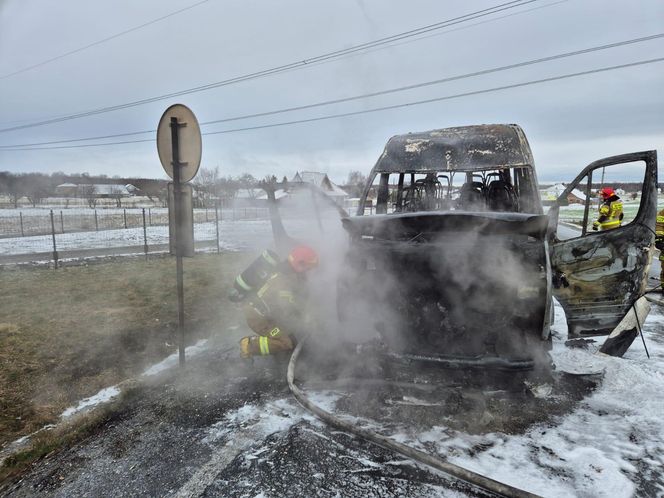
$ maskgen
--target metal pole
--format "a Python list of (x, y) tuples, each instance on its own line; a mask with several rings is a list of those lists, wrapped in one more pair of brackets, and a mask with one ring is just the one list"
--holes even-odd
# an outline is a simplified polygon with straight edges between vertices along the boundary
[(60, 211), (60, 215), (61, 229), (61, 233), (65, 234), (64, 233), (64, 228), (63, 213), (61, 209)]
[(180, 367), (184, 367), (185, 361), (184, 311), (183, 267), (181, 241), (181, 208), (180, 204), (181, 200), (180, 166), (179, 149), (179, 125), (176, 117), (171, 117), (170, 122), (171, 132), (173, 168), (174, 192), (175, 235), (176, 262), (177, 284), (178, 312), (179, 361)]
[(127, 223), (127, 216), (126, 209), (123, 209), (124, 224), (124, 228), (126, 229), (128, 228)]
[(150, 209), (149, 207), (148, 212), (149, 225), (152, 226), (151, 207)]
[(95, 227), (95, 231), (99, 231), (98, 222), (97, 212), (95, 208), (94, 213)]
[(53, 210), (50, 210), (50, 215), (52, 238), (53, 250), (54, 268), (58, 270), (58, 255), (57, 251), (55, 234), (54, 217)]
[(215, 222), (216, 230), (216, 239), (217, 253), (221, 252), (220, 251), (219, 232), (219, 204), (217, 200), (215, 203), (215, 216), (216, 224)]
[(143, 228), (144, 236), (144, 251), (146, 262), (148, 259), (148, 249), (147, 238), (146, 221), (146, 217), (145, 208), (143, 208), (142, 211)]
[(24, 230), (23, 221), (22, 212), (19, 212), (20, 224), (20, 226), (21, 236), (24, 237)]

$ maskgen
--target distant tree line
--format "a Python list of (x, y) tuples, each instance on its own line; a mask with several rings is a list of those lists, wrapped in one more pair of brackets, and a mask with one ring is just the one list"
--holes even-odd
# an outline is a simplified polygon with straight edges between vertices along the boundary
[[(139, 189), (139, 194), (147, 197), (154, 202), (166, 203), (168, 180), (144, 178), (131, 178), (116, 176), (82, 174), (68, 174), (57, 172), (51, 174), (37, 173), (14, 173), (0, 170), (0, 196), (7, 196), (14, 209), (18, 207), (20, 199), (27, 198), (33, 207), (39, 206), (44, 199), (52, 197), (63, 197), (62, 193), (56, 191), (56, 186), (68, 183), (78, 185), (75, 196), (86, 200), (90, 207), (94, 208), (98, 198), (95, 194), (93, 185), (99, 184), (124, 186), (130, 184)], [(201, 168), (192, 183), (196, 188), (198, 204), (205, 205), (212, 204), (215, 199), (231, 201), (240, 189), (258, 189), (260, 181), (248, 173), (242, 173), (238, 176), (220, 176), (218, 167), (213, 169)], [(121, 191), (118, 187), (118, 203)]]

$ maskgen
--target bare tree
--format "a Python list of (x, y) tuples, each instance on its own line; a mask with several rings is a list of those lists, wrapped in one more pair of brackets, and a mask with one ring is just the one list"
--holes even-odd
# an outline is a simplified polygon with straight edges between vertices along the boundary
[(194, 180), (194, 184), (204, 205), (208, 205), (209, 199), (219, 197), (218, 185), (219, 179), (219, 168), (215, 167), (214, 169), (205, 168), (201, 168)]
[(124, 195), (125, 188), (121, 185), (110, 185), (110, 194), (111, 198), (115, 199), (117, 209), (122, 207), (122, 198)]
[(84, 185), (79, 185), (77, 192), (78, 195), (87, 201), (88, 206), (93, 209), (97, 206), (98, 198), (95, 186), (91, 184), (86, 184)]
[(359, 197), (363, 193), (367, 178), (364, 174), (359, 171), (350, 171), (347, 178), (345, 187), (349, 194), (353, 197)]
[(35, 174), (29, 174), (23, 176), (24, 185), (23, 190), (33, 207), (41, 203), (43, 199), (49, 196), (52, 192), (52, 186), (48, 177), (42, 174), (37, 173)]
[(16, 210), (18, 207), (18, 202), (26, 194), (26, 184), (24, 175), (17, 175), (10, 173), (6, 173), (4, 180), (4, 184), (3, 188), (5, 193), (8, 195), (10, 202)]

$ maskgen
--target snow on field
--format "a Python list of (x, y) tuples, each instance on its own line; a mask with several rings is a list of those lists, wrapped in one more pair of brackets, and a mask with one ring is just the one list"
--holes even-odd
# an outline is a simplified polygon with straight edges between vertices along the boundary
[[(143, 251), (144, 237), (143, 228), (123, 229), (55, 234), (57, 251), (109, 248), (135, 245), (137, 254)], [(270, 220), (224, 220), (219, 223), (220, 250), (233, 251), (257, 250), (274, 244)], [(5, 255), (28, 254), (39, 252), (48, 252), (54, 249), (51, 235), (23, 237), (0, 238), (0, 256)], [(320, 232), (316, 223), (310, 219), (296, 219), (292, 218), (283, 220), (288, 232), (291, 236), (307, 238), (313, 234), (320, 237)], [(216, 241), (216, 230), (214, 222), (194, 224), (194, 241)], [(146, 227), (148, 246), (169, 243), (168, 226)], [(324, 223), (340, 226), (339, 217), (334, 218), (324, 218)]]
[[(58, 251), (128, 246), (137, 246), (137, 252), (141, 252), (144, 241), (143, 228), (132, 228), (93, 232), (83, 232), (64, 234), (56, 234), (56, 243)], [(222, 250), (233, 251), (244, 250), (270, 243), (272, 235), (270, 222), (266, 220), (236, 222), (224, 221), (219, 223), (220, 239), (220, 246)], [(41, 236), (21, 237), (0, 239), (0, 255), (27, 254), (31, 253), (52, 251), (52, 239), (50, 235)], [(167, 244), (169, 240), (169, 231), (167, 226), (147, 227), (147, 239), (148, 245)], [(194, 228), (194, 236), (196, 241), (207, 241), (216, 239), (215, 223), (197, 223)]]

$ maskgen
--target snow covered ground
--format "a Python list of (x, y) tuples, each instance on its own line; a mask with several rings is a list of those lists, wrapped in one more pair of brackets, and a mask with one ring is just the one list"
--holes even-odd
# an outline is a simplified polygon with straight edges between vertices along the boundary
[[(602, 339), (592, 349), (570, 349), (564, 345), (567, 335), (563, 309), (556, 304), (556, 323), (552, 357), (558, 366), (572, 366), (590, 372), (605, 371), (601, 384), (570, 413), (532, 427), (523, 434), (509, 435), (498, 433), (470, 435), (440, 425), (422, 433), (405, 427), (400, 431), (385, 430), (374, 421), (345, 416), (356, 424), (389, 434), (396, 440), (427, 452), (432, 451), (451, 462), (510, 485), (547, 497), (599, 497), (664, 496), (664, 310), (655, 305), (644, 326), (644, 332), (651, 358), (647, 358), (641, 341), (638, 337), (624, 358), (617, 358), (596, 354)], [(248, 403), (207, 428), (204, 442), (217, 449), (221, 440), (223, 448), (236, 447), (235, 439), (241, 437), (243, 442), (248, 432), (257, 441), (270, 435), (285, 431), (304, 420), (320, 425), (288, 395), (265, 403)], [(328, 411), (335, 412), (335, 402), (340, 396), (328, 391), (312, 392), (311, 400)], [(249, 465), (250, 460), (264, 458), (269, 446), (254, 448), (243, 456)], [(365, 467), (379, 467), (383, 465), (367, 459)], [(450, 489), (442, 489), (440, 496), (449, 496)]]
[[(136, 253), (143, 253), (144, 236), (143, 227), (135, 228), (65, 233), (55, 235), (57, 251), (69, 251), (134, 246)], [(219, 237), (221, 251), (240, 251), (265, 248), (274, 244), (270, 220), (265, 219), (251, 220), (238, 220), (226, 219), (219, 222)], [(53, 251), (52, 235), (22, 237), (0, 238), (0, 256), (39, 253)], [(311, 218), (285, 218), (284, 224), (289, 234), (298, 237), (306, 237), (311, 234), (321, 236), (317, 223)], [(153, 226), (146, 229), (147, 241), (148, 246), (167, 244), (169, 240), (169, 226)], [(196, 242), (217, 240), (215, 222), (211, 222), (194, 224), (194, 238)], [(325, 224), (340, 227), (339, 217), (336, 215), (323, 218)]]

